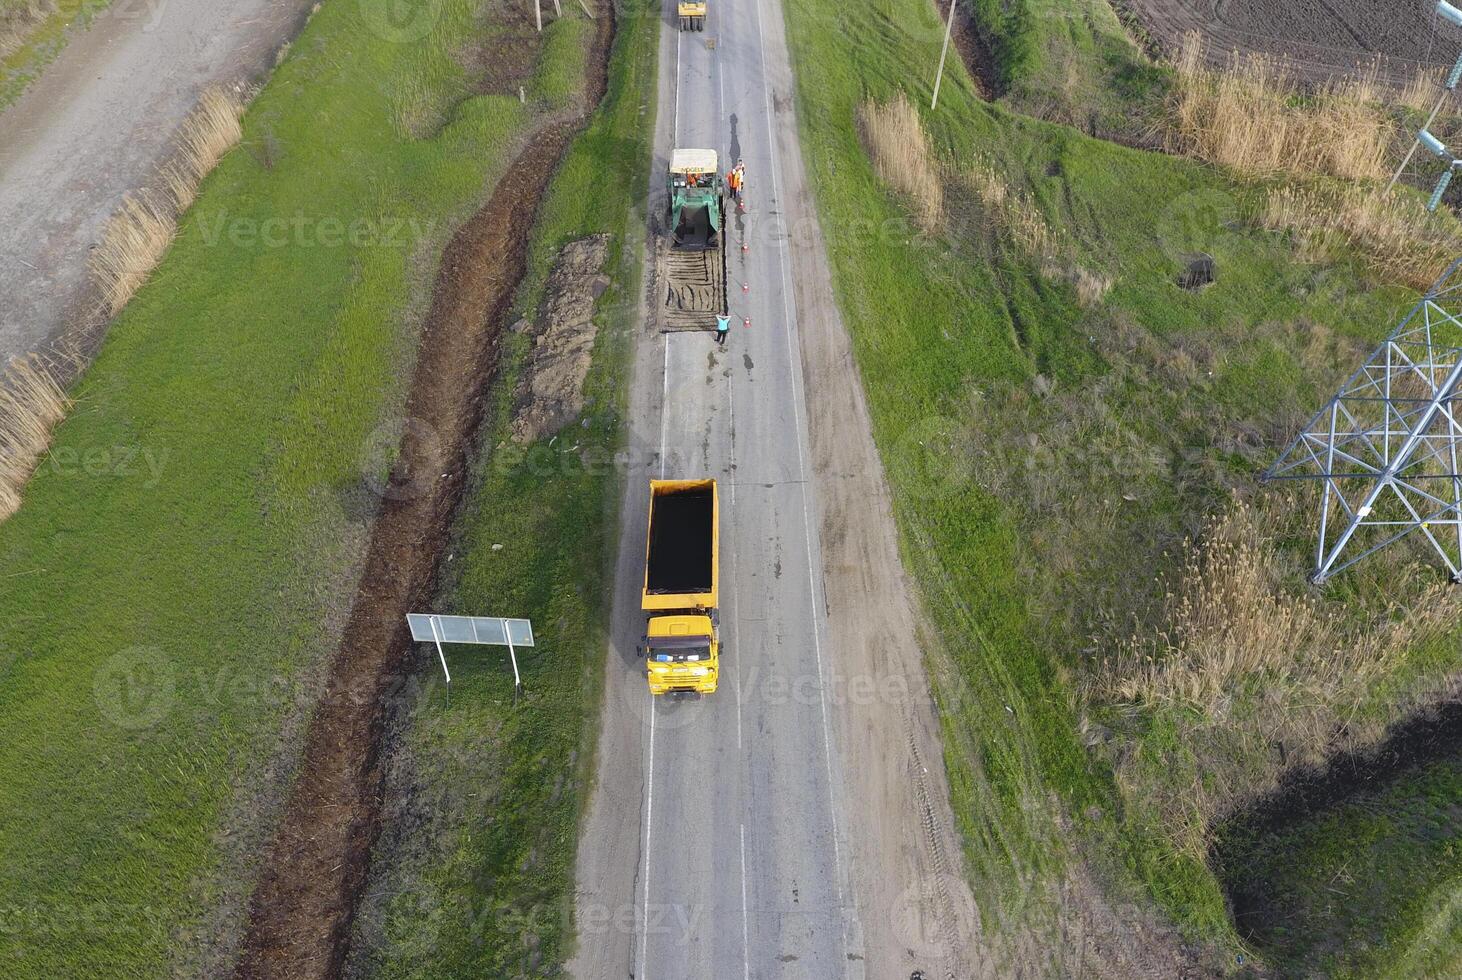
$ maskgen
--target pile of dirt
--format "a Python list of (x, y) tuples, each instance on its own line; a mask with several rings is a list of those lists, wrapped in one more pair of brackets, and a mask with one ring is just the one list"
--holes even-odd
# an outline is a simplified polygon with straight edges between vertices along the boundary
[(601, 271), (608, 253), (609, 236), (597, 235), (567, 244), (562, 250), (550, 278), (543, 307), (536, 323), (528, 327), (533, 343), (518, 391), (516, 413), (511, 425), (513, 440), (526, 444), (555, 434), (584, 411), (583, 385), (589, 369), (597, 331), (593, 316), (595, 302), (611, 282)]
[(1143, 26), (1162, 47), (1174, 51), (1190, 29), (1202, 33), (1210, 62), (1225, 63), (1232, 51), (1265, 53), (1285, 60), (1300, 77), (1319, 80), (1350, 72), (1376, 58), (1380, 60), (1382, 78), (1397, 85), (1409, 81), (1419, 68), (1448, 67), (1457, 53), (1458, 37), (1434, 16), (1434, 3), (1378, 3), (1373, 0), (1119, 0), (1124, 13)]

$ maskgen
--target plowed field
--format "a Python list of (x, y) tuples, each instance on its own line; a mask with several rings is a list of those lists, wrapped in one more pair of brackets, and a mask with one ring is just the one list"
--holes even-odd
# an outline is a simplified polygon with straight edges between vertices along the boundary
[(1121, 4), (1163, 47), (1176, 47), (1188, 30), (1199, 30), (1206, 39), (1210, 58), (1222, 61), (1233, 50), (1261, 52), (1285, 57), (1301, 75), (1313, 78), (1327, 77), (1380, 57), (1383, 77), (1395, 83), (1409, 79), (1420, 66), (1449, 66), (1462, 46), (1462, 31), (1436, 18), (1432, 0), (1186, 0), (1121, 0)]

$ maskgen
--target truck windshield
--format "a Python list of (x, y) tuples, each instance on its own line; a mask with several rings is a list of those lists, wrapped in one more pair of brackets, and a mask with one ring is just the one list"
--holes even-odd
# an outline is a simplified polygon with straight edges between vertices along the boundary
[(701, 647), (689, 647), (669, 649), (649, 649), (648, 658), (653, 662), (662, 663), (675, 663), (704, 662), (710, 660), (710, 651), (708, 646)]

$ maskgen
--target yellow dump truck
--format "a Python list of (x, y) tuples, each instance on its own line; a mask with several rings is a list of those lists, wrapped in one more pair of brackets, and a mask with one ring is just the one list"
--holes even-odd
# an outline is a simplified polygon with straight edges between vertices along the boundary
[(707, 11), (707, 0), (679, 0), (678, 5), (679, 22), (681, 31), (704, 31)]
[(642, 606), (648, 618), (640, 650), (645, 657), (648, 682), (651, 694), (710, 694), (717, 689), (719, 660), (718, 621), (718, 533), (719, 511), (716, 483), (713, 479), (694, 480), (652, 480)]

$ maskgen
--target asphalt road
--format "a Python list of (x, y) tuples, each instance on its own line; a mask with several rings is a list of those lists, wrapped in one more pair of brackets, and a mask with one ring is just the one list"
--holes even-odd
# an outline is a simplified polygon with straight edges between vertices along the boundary
[(176, 132), (207, 86), (237, 84), (267, 70), (279, 45), (296, 31), (313, 0), (118, 0), (72, 41), (21, 98), (0, 115), (0, 361), (39, 347), (85, 319), (98, 304), (87, 271), (88, 253), (126, 193), (151, 185)]
[[(581, 847), (578, 976), (639, 978), (862, 977), (861, 934), (847, 863), (847, 810), (829, 703), (827, 632), (789, 246), (766, 228), (778, 215), (782, 176), (762, 34), (784, 31), (776, 0), (713, 1), (706, 32), (679, 34), (669, 2), (661, 42), (661, 90), (652, 179), (652, 208), (663, 208), (663, 168), (673, 146), (715, 148), (726, 166), (740, 158), (746, 163), (748, 212), (729, 223), (732, 335), (722, 351), (709, 333), (644, 333), (638, 345), (630, 440), (633, 453), (618, 562), (602, 779), (621, 780), (626, 768), (639, 771), (638, 785), (601, 785)], [(645, 626), (637, 592), (644, 556), (648, 479), (715, 476), (721, 488), (722, 673), (719, 692), (700, 701), (653, 700), (647, 691), (635, 645)]]

